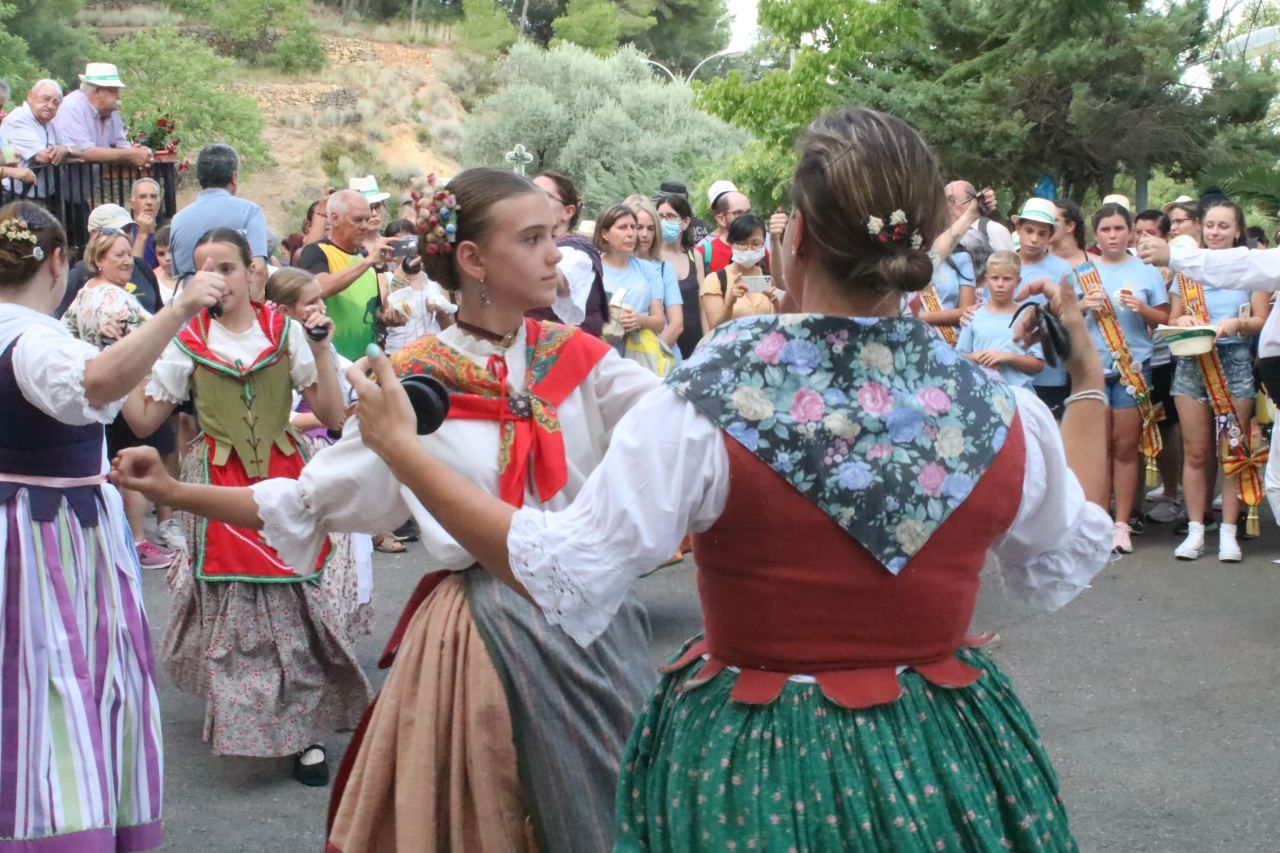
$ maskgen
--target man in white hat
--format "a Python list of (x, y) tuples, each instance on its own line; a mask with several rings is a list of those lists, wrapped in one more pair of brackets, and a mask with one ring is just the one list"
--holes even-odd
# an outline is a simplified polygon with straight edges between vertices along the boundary
[[(1057, 207), (1051, 200), (1029, 197), (1013, 220), (1019, 243), (1016, 251), (1021, 262), (1020, 284), (1024, 286), (1033, 281), (1048, 280), (1057, 284), (1072, 272), (1070, 264), (1050, 252), (1050, 246), (1057, 224)], [(1066, 398), (1070, 392), (1068, 379), (1063, 365), (1051, 367), (1046, 363), (1044, 369), (1033, 378), (1033, 387), (1037, 394), (1049, 407), (1056, 417), (1060, 419)], [(1045, 297), (1039, 296), (1034, 301), (1043, 302)]]
[(719, 180), (712, 183), (707, 192), (708, 204), (718, 226), (694, 248), (703, 264), (705, 274), (710, 275), (728, 266), (732, 259), (733, 250), (725, 240), (728, 228), (739, 216), (752, 212), (750, 201), (731, 181)]
[(108, 63), (89, 63), (80, 78), (81, 88), (67, 96), (53, 121), (61, 142), (69, 147), (71, 156), (95, 163), (127, 163), (134, 166), (142, 166), (151, 161), (153, 152), (145, 146), (136, 147), (130, 142), (118, 110), (123, 85), (116, 66)]
[[(972, 254), (979, 255), (984, 258), (993, 251), (1014, 251), (1011, 233), (1001, 224), (984, 215), (973, 222), (960, 239), (960, 244)], [(963, 217), (978, 193), (972, 183), (964, 180), (957, 180), (945, 185), (944, 191), (953, 224)]]
[(385, 202), (390, 197), (389, 193), (380, 191), (376, 177), (372, 175), (360, 177), (354, 177), (349, 180), (348, 188), (361, 194), (368, 203), (370, 214), (365, 235), (364, 244), (367, 253), (374, 254), (378, 251), (378, 242), (382, 235), (382, 229), (386, 222)]

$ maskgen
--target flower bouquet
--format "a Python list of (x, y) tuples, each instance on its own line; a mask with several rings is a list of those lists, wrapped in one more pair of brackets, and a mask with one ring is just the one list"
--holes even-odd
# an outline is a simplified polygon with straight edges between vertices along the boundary
[(133, 136), (134, 145), (147, 147), (152, 150), (157, 161), (172, 161), (177, 159), (177, 149), (180, 141), (176, 134), (175, 124), (171, 116), (163, 115), (150, 122), (143, 122), (144, 129), (135, 132)]

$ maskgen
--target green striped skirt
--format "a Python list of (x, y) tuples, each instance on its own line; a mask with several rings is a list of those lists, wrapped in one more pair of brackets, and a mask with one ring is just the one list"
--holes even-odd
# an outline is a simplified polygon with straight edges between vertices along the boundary
[(790, 681), (770, 705), (746, 705), (730, 699), (735, 674), (727, 669), (702, 686), (681, 693), (677, 688), (704, 664), (699, 660), (665, 677), (639, 717), (627, 747), (617, 795), (618, 851), (892, 851), (898, 853), (917, 851), (1076, 850), (1053, 771), (1033, 722), (994, 663), (979, 649), (963, 649), (958, 656), (983, 673), (973, 685), (956, 689), (937, 688), (909, 669), (900, 676), (903, 694), (896, 702), (852, 711), (827, 700), (817, 684)]

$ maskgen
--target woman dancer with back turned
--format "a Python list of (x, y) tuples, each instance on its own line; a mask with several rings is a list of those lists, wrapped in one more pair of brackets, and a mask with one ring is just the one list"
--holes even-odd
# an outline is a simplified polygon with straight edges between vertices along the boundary
[[(929, 151), (909, 126), (877, 112), (853, 110), (820, 119), (809, 132), (794, 181), (796, 209), (785, 239), (789, 292), (808, 313), (748, 318), (729, 323), (619, 424), (604, 462), (569, 508), (556, 512), (503, 505), (418, 448), (409, 406), (384, 359), (374, 358), (381, 388), (356, 374), (363, 439), (488, 570), (537, 602), (549, 619), (590, 649), (637, 575), (672, 551), (687, 528), (693, 529), (707, 636), (678, 657), (632, 731), (617, 796), (619, 850), (767, 849), (882, 850), (1075, 849), (1052, 769), (1031, 720), (1001, 673), (982, 651), (963, 647), (980, 571), (989, 549), (998, 557), (1010, 590), (1048, 610), (1074, 598), (1110, 557), (1111, 523), (1102, 507), (1106, 477), (1094, 450), (1103, 440), (1101, 366), (1071, 293), (1041, 284), (1071, 336), (1074, 389), (1060, 438), (1050, 413), (1031, 393), (993, 380), (960, 358), (917, 320), (896, 317), (902, 293), (926, 286), (932, 269), (925, 247), (945, 224), (940, 173)], [(131, 451), (115, 465), (118, 479), (181, 504), (242, 517), (256, 514), (249, 493), (207, 495), (171, 483), (146, 451)]]

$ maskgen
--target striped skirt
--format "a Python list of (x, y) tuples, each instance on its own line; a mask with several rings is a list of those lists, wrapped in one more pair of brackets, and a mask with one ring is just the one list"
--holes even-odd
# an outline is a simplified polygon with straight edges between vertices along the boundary
[(25, 489), (0, 505), (0, 545), (5, 569), (0, 589), (0, 853), (110, 853), (153, 849), (161, 843), (162, 740), (152, 654), (133, 544), (118, 491), (103, 485), (98, 525), (85, 528), (64, 502), (52, 521), (34, 521)]

